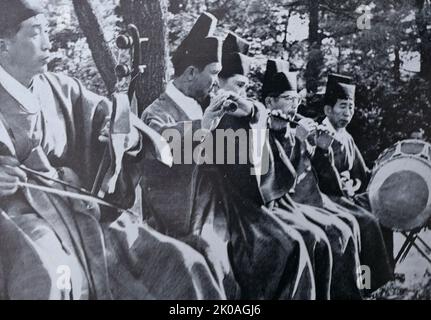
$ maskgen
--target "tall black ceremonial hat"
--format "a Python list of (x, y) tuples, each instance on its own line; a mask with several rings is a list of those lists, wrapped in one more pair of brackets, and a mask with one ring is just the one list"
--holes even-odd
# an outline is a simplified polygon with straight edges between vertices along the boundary
[(181, 43), (173, 54), (172, 59), (175, 70), (180, 66), (188, 66), (192, 65), (199, 66), (203, 66), (215, 62), (221, 62), (221, 40), (213, 36), (217, 22), (217, 19), (212, 15), (205, 12), (197, 20), (187, 36)]
[(355, 86), (353, 83), (353, 79), (350, 77), (338, 74), (329, 74), (325, 92), (324, 101), (326, 105), (334, 105), (338, 99), (354, 100), (355, 94)]
[(222, 69), (219, 75), (222, 78), (226, 79), (236, 74), (243, 75), (247, 75), (250, 69), (250, 62), (247, 56), (250, 44), (244, 39), (230, 31), (223, 42), (222, 51)]
[(43, 7), (39, 0), (0, 0), (0, 32), (13, 27), (17, 26), (24, 21), (30, 18), (39, 14), (43, 13)]
[(297, 72), (290, 72), (289, 70), (290, 66), (288, 62), (284, 60), (278, 59), (268, 59), (262, 87), (262, 98), (264, 99), (270, 94), (279, 95), (286, 91), (298, 91), (297, 78)]
[(232, 53), (241, 53), (245, 55), (247, 55), (249, 50), (250, 44), (250, 43), (236, 34), (230, 31), (229, 30), (228, 34), (223, 42), (223, 47), (222, 52), (227, 54)]

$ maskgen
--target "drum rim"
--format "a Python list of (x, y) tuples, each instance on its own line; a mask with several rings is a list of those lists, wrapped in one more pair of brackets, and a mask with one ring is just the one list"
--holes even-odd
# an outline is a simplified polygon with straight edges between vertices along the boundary
[[(382, 158), (385, 153), (392, 148), (396, 148), (397, 145), (404, 143), (408, 143), (419, 142), (423, 144), (425, 146), (429, 146), (431, 152), (431, 144), (425, 141), (417, 139), (405, 139), (407, 140), (403, 140), (399, 141), (392, 146), (387, 148), (383, 150), (380, 156), (376, 159), (375, 163), (378, 163)], [(374, 172), (378, 170), (379, 168), (380, 167), (394, 159), (393, 157), (392, 157), (388, 159), (384, 161), (383, 161), (376, 166), (376, 165), (373, 167), (371, 176), (373, 177)], [(417, 154), (409, 154), (403, 153), (404, 157), (418, 159), (427, 163), (430, 162), (416, 155), (419, 155)], [(430, 161), (431, 159), (431, 153), (430, 154)], [(431, 166), (431, 161), (430, 163), (430, 168)], [(371, 179), (370, 182), (371, 184)]]
[(407, 143), (417, 143), (425, 145), (428, 145), (431, 149), (431, 143), (418, 139), (404, 139), (406, 140), (401, 140), (390, 146), (384, 149), (376, 160), (377, 163), (383, 156), (387, 151), (393, 148), (396, 148), (397, 145)]
[[(431, 162), (417, 156), (417, 154), (403, 154), (405, 155), (401, 158), (397, 157), (395, 158), (391, 158), (381, 163), (378, 168), (375, 169), (377, 170), (373, 170), (371, 178), (369, 183), (367, 187), (367, 193), (369, 193), (370, 201), (370, 205), (372, 201), (371, 199), (370, 192), (378, 171), (382, 168), (384, 164), (387, 164), (394, 161), (401, 160), (405, 160), (412, 159), (417, 160), (421, 163), (427, 167), (431, 169)], [(396, 231), (398, 230), (406, 231), (413, 230), (418, 227), (410, 228), (402, 228), (391, 226), (386, 226), (389, 228)], [(428, 199), (428, 203), (427, 208), (429, 207), (429, 204), (431, 200), (431, 194), (430, 194)], [(430, 187), (430, 191), (431, 193), (431, 189)]]

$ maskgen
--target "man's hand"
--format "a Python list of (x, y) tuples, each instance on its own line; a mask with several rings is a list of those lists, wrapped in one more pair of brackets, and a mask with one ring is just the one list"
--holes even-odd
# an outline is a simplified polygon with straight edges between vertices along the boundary
[(318, 147), (324, 150), (328, 150), (332, 144), (334, 140), (334, 138), (333, 134), (328, 131), (325, 127), (319, 126), (317, 131), (316, 144)]
[(273, 109), (269, 114), (269, 128), (272, 130), (277, 131), (281, 131), (286, 129), (289, 123), (289, 119), (287, 115), (284, 114), (282, 110), (277, 109)]
[(317, 129), (317, 125), (315, 121), (309, 118), (303, 118), (298, 122), (298, 126), (296, 128), (296, 136), (299, 140), (303, 142), (304, 141), (311, 135), (315, 133)]
[(236, 117), (246, 117), (252, 114), (254, 106), (254, 104), (252, 100), (242, 97), (234, 93), (231, 93), (229, 100), (233, 101), (237, 106), (238, 107), (234, 110), (230, 111), (228, 109), (228, 113)]
[(202, 129), (210, 130), (214, 130), (218, 125), (222, 117), (226, 110), (229, 106), (229, 100), (228, 100), (232, 93), (222, 90), (220, 90), (218, 94), (212, 98), (209, 106), (205, 110), (202, 120)]
[(0, 156), (0, 198), (2, 197), (9, 196), (15, 194), (18, 189), (18, 182), (25, 182), (27, 179), (25, 172), (19, 168), (20, 163), (15, 158), (8, 156)]
[(217, 127), (217, 126), (224, 114), (228, 114), (237, 117), (246, 117), (252, 114), (254, 108), (254, 104), (252, 100), (242, 97), (235, 93), (230, 91), (219, 90), (217, 94), (212, 98), (209, 107), (205, 111), (203, 115), (202, 124), (202, 129), (212, 130)]

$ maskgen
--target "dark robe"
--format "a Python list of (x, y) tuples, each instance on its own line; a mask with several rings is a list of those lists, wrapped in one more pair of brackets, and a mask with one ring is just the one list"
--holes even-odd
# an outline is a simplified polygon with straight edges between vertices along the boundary
[[(241, 287), (241, 299), (315, 299), (315, 286), (313, 269), (306, 245), (301, 235), (295, 228), (284, 222), (264, 204), (275, 195), (281, 196), (286, 193), (285, 186), (277, 183), (278, 179), (273, 175), (275, 162), (270, 160), (268, 172), (262, 174), (259, 179), (250, 173), (252, 169), (256, 169), (255, 163), (249, 159), (242, 165), (239, 160), (239, 141), (235, 140), (235, 162), (229, 165), (226, 153), (223, 164), (202, 164), (196, 167), (193, 178), (192, 210), (193, 220), (193, 233), (205, 237), (218, 238), (220, 252), (227, 252), (235, 277)], [(234, 131), (242, 129), (250, 129), (254, 119), (240, 118), (225, 115), (217, 129), (230, 129)], [(247, 156), (249, 150), (256, 147), (249, 138), (250, 131), (246, 131), (250, 145), (246, 148)], [(226, 143), (224, 150), (228, 148)]]
[(325, 203), (332, 206), (335, 203), (350, 211), (349, 212), (359, 223), (361, 235), (361, 264), (369, 266), (372, 272), (371, 291), (375, 290), (389, 281), (393, 279), (394, 266), (393, 257), (393, 239), (391, 231), (381, 227), (377, 219), (371, 212), (371, 208), (368, 201), (368, 196), (366, 192), (370, 177), (370, 171), (367, 167), (363, 158), (352, 136), (346, 131), (338, 134), (330, 147), (329, 152), (325, 154), (325, 161), (313, 161), (314, 172), (317, 178), (320, 190), (324, 193), (332, 200), (332, 203), (325, 199)]
[[(82, 201), (65, 198), (24, 187), (12, 196), (2, 198), (0, 221), (0, 248), (1, 264), (0, 297), (6, 299), (203, 299), (218, 299), (224, 297), (224, 293), (215, 282), (203, 257), (191, 248), (173, 239), (163, 236), (126, 213), (111, 224), (101, 224), (99, 206)], [(104, 146), (97, 140), (105, 117), (110, 115), (110, 102), (84, 89), (78, 81), (58, 74), (43, 74), (33, 79), (32, 90), (40, 106), (30, 110), (17, 102), (0, 85), (1, 143), (2, 155), (12, 156), (31, 169), (54, 175), (68, 183), (89, 188), (93, 180)], [(46, 180), (31, 177), (28, 182), (46, 185)], [(130, 197), (124, 194), (125, 206), (131, 206)], [(48, 183), (51, 188), (65, 189), (55, 183)], [(60, 281), (62, 275), (66, 275), (66, 281)]]
[[(185, 242), (197, 250), (204, 256), (217, 280), (225, 290), (228, 299), (236, 299), (240, 297), (240, 290), (234, 275), (227, 255), (227, 251), (218, 249), (224, 245), (212, 234), (203, 236), (192, 233), (192, 178), (196, 164), (192, 158), (194, 148), (199, 143), (192, 140), (193, 134), (201, 129), (201, 119), (192, 120), (189, 116), (166, 92), (159, 97), (143, 113), (142, 118), (145, 123), (163, 136), (170, 131), (178, 134), (178, 140), (169, 141), (173, 147), (174, 165), (169, 168), (156, 161), (149, 159), (145, 159), (141, 184), (143, 191), (143, 215), (146, 222), (160, 232), (179, 240)], [(190, 143), (190, 150), (185, 146)]]
[[(187, 236), (190, 231), (190, 206), (191, 182), (192, 174), (196, 164), (190, 158), (186, 161), (185, 157), (192, 157), (192, 149), (188, 152), (184, 152), (185, 143), (192, 143), (192, 134), (201, 128), (201, 120), (191, 120), (188, 116), (168, 94), (164, 93), (143, 112), (142, 120), (149, 126), (162, 135), (168, 130), (172, 130), (178, 132), (181, 138), (178, 142), (180, 146), (175, 145), (181, 152), (182, 162), (176, 161), (170, 169), (159, 162), (151, 159), (145, 160), (145, 164), (141, 184), (143, 190), (144, 218), (159, 231), (167, 235), (177, 238)], [(177, 142), (173, 141), (169, 143), (175, 144)]]
[[(342, 141), (335, 138), (330, 148), (330, 157), (333, 167), (336, 171), (336, 174), (339, 178), (340, 183), (334, 183), (338, 186), (341, 186), (343, 193), (352, 198), (356, 194), (362, 193), (366, 191), (370, 177), (370, 171), (367, 167), (363, 158), (352, 136), (346, 131), (342, 134), (339, 135), (343, 137)], [(327, 191), (326, 188), (332, 188), (322, 184), (322, 188), (325, 188), (325, 193), (335, 193), (336, 190)], [(329, 176), (325, 177), (325, 180), (334, 180), (334, 174), (332, 171)]]
[[(279, 199), (274, 199), (276, 207), (283, 208), (294, 208), (289, 215), (284, 212), (278, 212), (280, 218), (287, 222), (292, 221), (299, 223), (298, 220), (309, 230), (319, 230), (324, 233), (329, 242), (333, 260), (332, 277), (330, 292), (331, 299), (358, 299), (361, 297), (359, 289), (357, 285), (357, 275), (359, 263), (358, 250), (358, 238), (354, 231), (356, 222), (351, 218), (345, 221), (333, 215), (321, 206), (319, 207), (319, 199), (318, 195), (314, 194), (313, 186), (303, 182), (308, 180), (307, 174), (309, 170), (294, 170), (295, 175), (281, 175), (284, 178), (283, 183), (289, 187), (284, 197)], [(282, 162), (289, 162), (292, 168), (298, 167), (296, 162), (290, 162), (290, 158), (291, 154), (286, 149), (286, 144), (292, 137), (285, 136), (284, 132), (281, 133), (270, 130), (270, 136), (271, 148), (275, 150), (283, 156), (277, 160), (286, 159)], [(317, 262), (315, 268), (321, 271), (327, 261)], [(306, 154), (307, 150), (301, 150), (300, 155)], [(303, 190), (298, 186), (307, 186)], [(310, 202), (304, 201), (309, 196)]]

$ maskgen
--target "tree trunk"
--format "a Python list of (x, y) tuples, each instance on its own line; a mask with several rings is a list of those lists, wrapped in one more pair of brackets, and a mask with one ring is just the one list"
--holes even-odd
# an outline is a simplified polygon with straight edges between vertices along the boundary
[(73, 3), (80, 27), (87, 39), (87, 42), (91, 51), (93, 59), (109, 93), (111, 94), (115, 89), (116, 80), (115, 69), (116, 63), (112, 52), (106, 41), (103, 31), (99, 23), (96, 15), (91, 5), (88, 0), (73, 0)]
[(341, 62), (342, 56), (342, 47), (340, 46), (338, 46), (337, 64), (337, 73), (341, 73), (341, 68), (342, 60)]
[(397, 83), (399, 83), (401, 79), (400, 74), (401, 63), (400, 54), (400, 49), (397, 45), (394, 49), (394, 54), (395, 56), (393, 69), (394, 79)]
[(322, 42), (322, 38), (319, 32), (319, 0), (308, 0), (309, 22), (309, 35), (308, 62), (307, 62), (305, 74), (307, 91), (310, 93), (317, 93), (319, 81), (323, 64), (323, 54), (321, 48)]
[(138, 102), (141, 110), (143, 110), (157, 98), (164, 91), (167, 80), (167, 65), (168, 57), (167, 34), (167, 24), (166, 20), (167, 8), (166, 0), (120, 0), (120, 11), (125, 23), (129, 24), (132, 23), (136, 25), (141, 33), (141, 37), (147, 37), (150, 41), (143, 43), (142, 49), (143, 63), (147, 66), (138, 85), (137, 94)]

